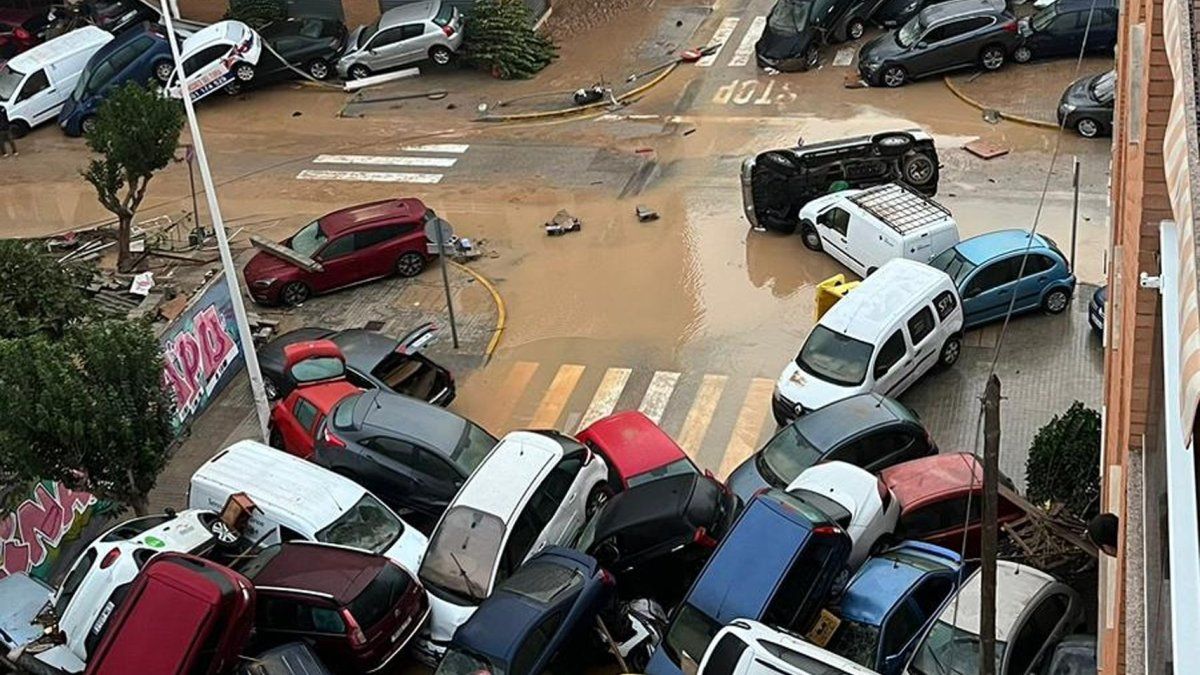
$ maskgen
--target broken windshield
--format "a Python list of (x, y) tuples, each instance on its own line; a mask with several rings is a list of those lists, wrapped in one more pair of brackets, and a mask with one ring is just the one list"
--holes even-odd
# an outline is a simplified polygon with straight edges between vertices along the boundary
[(801, 33), (806, 29), (811, 5), (810, 0), (779, 0), (776, 4), (768, 18), (768, 24), (772, 31), (783, 33)]
[(290, 248), (300, 254), (306, 256), (310, 257), (327, 241), (327, 237), (320, 227), (319, 221), (313, 221), (307, 225), (294, 235), (290, 242)]

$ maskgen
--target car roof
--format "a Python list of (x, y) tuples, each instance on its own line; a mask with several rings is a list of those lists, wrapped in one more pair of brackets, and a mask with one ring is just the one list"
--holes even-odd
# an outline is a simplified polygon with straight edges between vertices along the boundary
[(950, 278), (942, 271), (923, 263), (906, 259), (893, 259), (884, 264), (825, 313), (818, 324), (841, 334), (873, 344), (882, 340), (917, 303), (928, 303), (932, 298), (932, 294), (942, 287), (950, 288)]
[(113, 35), (95, 26), (85, 26), (49, 40), (15, 56), (7, 61), (8, 67), (15, 71), (28, 74), (56, 62), (65, 55), (106, 44), (114, 39)]
[(156, 39), (161, 44), (166, 45), (165, 36), (161, 28), (149, 23), (144, 23), (123, 32), (99, 49), (93, 57), (91, 62), (97, 61), (116, 51), (122, 47), (144, 36), (149, 36)]
[(862, 432), (887, 424), (901, 421), (889, 405), (884, 402), (884, 397), (873, 392), (869, 392), (840, 400), (801, 416), (791, 424), (818, 450), (826, 452), (843, 441)]
[[(693, 496), (700, 492), (700, 497), (720, 491), (709, 479), (698, 474), (678, 474), (631, 487), (615, 495), (597, 516), (597, 522), (594, 540), (599, 542), (618, 531), (636, 528), (653, 527), (656, 534), (665, 539), (675, 530), (686, 529), (690, 531), (686, 518), (689, 505), (693, 500)], [(708, 485), (710, 490), (704, 490), (703, 485)]]
[[(319, 219), (321, 230), (330, 238), (362, 226), (370, 225), (384, 219), (407, 219), (412, 220), (423, 219), (427, 209), (419, 199), (411, 198), (397, 198), (356, 205), (327, 214)], [(390, 10), (385, 16), (396, 10)]]
[(1046, 9), (1053, 8), (1058, 13), (1078, 11), (1090, 11), (1093, 7), (1096, 9), (1112, 9), (1118, 6), (1116, 0), (1057, 0)]
[[(996, 639), (1008, 642), (1017, 626), (1017, 622), (1033, 600), (1049, 586), (1058, 583), (1052, 576), (1038, 569), (1010, 561), (998, 560), (996, 564), (996, 581), (997, 585), (995, 623)], [(980, 571), (977, 570), (964, 584), (958, 594), (958, 601), (949, 603), (940, 615), (942, 621), (974, 634), (979, 635), (982, 583)]]
[(248, 32), (252, 31), (248, 25), (239, 21), (231, 20), (226, 20), (214, 23), (199, 30), (184, 40), (181, 55), (188, 55), (209, 46), (222, 43), (231, 44), (236, 44), (242, 41)]
[[(504, 436), (473, 472), (455, 498), (451, 506), (463, 506), (498, 516), (504, 523), (509, 523), (513, 516), (529, 497), (533, 486), (538, 485), (566, 452), (559, 441), (543, 433), (530, 431), (514, 431)], [(496, 489), (504, 485), (508, 489)]]
[[(868, 559), (847, 586), (840, 600), (841, 618), (877, 626), (881, 625), (887, 614), (910, 589), (927, 575), (935, 572), (907, 561), (905, 555), (917, 557), (932, 564), (942, 563), (945, 572), (952, 573), (958, 568), (945, 560), (937, 560), (919, 548), (904, 545)], [(946, 550), (947, 555), (958, 556)]]
[(816, 464), (803, 470), (787, 487), (788, 491), (802, 489), (819, 494), (839, 504), (852, 514), (858, 514), (864, 507), (872, 495), (877, 495), (879, 478), (861, 467), (842, 461), (835, 460)]
[(903, 509), (925, 501), (934, 496), (959, 493), (982, 489), (983, 475), (982, 466), (977, 457), (969, 452), (939, 454), (907, 461), (882, 470), (880, 476), (891, 490)]
[[(978, 235), (959, 242), (955, 247), (959, 254), (974, 264), (979, 265), (998, 257), (1014, 252), (1023, 251), (1029, 244), (1030, 231), (1016, 229), (1009, 229)], [(1040, 235), (1036, 235), (1031, 250), (1047, 248), (1046, 243)]]
[(594, 444), (623, 478), (627, 479), (687, 457), (676, 442), (651, 420), (639, 411), (633, 410), (618, 413), (598, 420), (576, 435), (582, 442)]
[(358, 596), (378, 575), (389, 562), (385, 557), (368, 552), (341, 547), (301, 542), (280, 544), (270, 561), (250, 577), (256, 587), (273, 586), (330, 594), (339, 605), (348, 603)]
[(323, 414), (328, 415), (339, 402), (348, 396), (363, 391), (358, 387), (344, 379), (338, 379), (301, 386), (297, 389), (301, 397), (312, 403)]
[[(211, 532), (205, 528), (199, 517), (202, 514), (217, 515), (208, 509), (185, 509), (176, 513), (175, 517), (142, 532), (131, 538), (105, 542), (103, 538), (138, 517), (124, 520), (110, 528), (92, 542), (91, 547), (105, 548), (113, 545), (126, 544), (163, 550), (187, 552), (211, 540), (213, 536)], [(153, 546), (145, 542), (149, 536), (157, 540)], [(156, 517), (164, 514), (149, 514), (144, 517)]]
[(439, 453), (448, 458), (457, 448), (469, 423), (466, 419), (445, 409), (406, 395), (376, 389), (367, 391), (355, 402), (354, 417), (356, 427), (363, 431), (372, 430), (386, 432), (390, 435), (413, 441), (425, 448)]
[(388, 10), (382, 15), (378, 25), (380, 29), (392, 28), (400, 24), (423, 20), (433, 17), (437, 11), (435, 6), (440, 8), (441, 2), (437, 0), (425, 0), (423, 1), (403, 4)]
[(994, 14), (1005, 10), (1005, 4), (998, 0), (948, 0), (948, 1), (930, 5), (920, 12), (924, 24), (928, 25), (951, 18), (959, 18), (979, 14)]

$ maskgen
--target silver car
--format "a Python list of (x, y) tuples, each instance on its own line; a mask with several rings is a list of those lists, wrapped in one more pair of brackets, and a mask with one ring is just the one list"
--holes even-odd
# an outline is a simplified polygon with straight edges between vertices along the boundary
[(423, 0), (388, 10), (374, 23), (357, 28), (349, 37), (346, 53), (338, 60), (337, 68), (339, 75), (346, 79), (361, 79), (380, 72), (428, 59), (439, 65), (445, 65), (450, 62), (463, 41), (462, 20), (457, 9), (441, 0)]

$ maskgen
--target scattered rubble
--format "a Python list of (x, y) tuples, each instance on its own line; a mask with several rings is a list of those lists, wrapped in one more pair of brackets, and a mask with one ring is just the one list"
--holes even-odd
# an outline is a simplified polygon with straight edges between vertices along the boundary
[(548, 236), (559, 236), (571, 232), (580, 231), (582, 227), (582, 223), (580, 219), (571, 215), (564, 209), (557, 212), (553, 218), (544, 225)]

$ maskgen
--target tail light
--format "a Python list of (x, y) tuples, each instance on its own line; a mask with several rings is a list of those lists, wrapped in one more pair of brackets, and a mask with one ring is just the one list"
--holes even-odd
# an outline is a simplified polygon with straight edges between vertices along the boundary
[(28, 40), (31, 36), (29, 32), (23, 28), (19, 27), (13, 31), (13, 35), (20, 40)]
[(98, 569), (106, 569), (119, 559), (121, 553), (120, 549), (115, 547), (109, 551), (102, 560)]
[(705, 527), (699, 527), (694, 531), (693, 542), (705, 548), (716, 548), (718, 541), (709, 535)]
[(451, 37), (454, 35), (455, 31), (454, 27), (449, 24), (445, 24), (447, 25), (442, 26), (442, 31), (446, 37)]
[(347, 608), (341, 608), (340, 613), (342, 618), (347, 627), (348, 635), (351, 645), (355, 647), (359, 647), (364, 646), (367, 642), (365, 634), (358, 624), (355, 618)]
[(1011, 21), (1007, 22), (1001, 26), (1002, 30), (1006, 32), (1013, 33), (1018, 33), (1018, 23), (1015, 19)]
[(839, 533), (839, 528), (832, 525), (823, 525), (825, 526), (820, 526), (813, 529), (813, 534), (820, 535), (835, 535)]
[(332, 433), (328, 425), (323, 428), (323, 441), (328, 445), (343, 449), (347, 448), (347, 443)]

